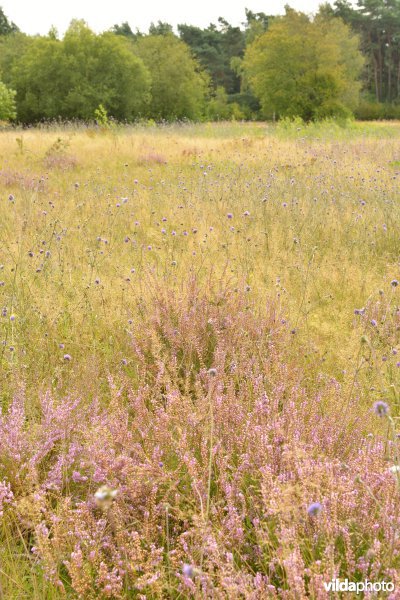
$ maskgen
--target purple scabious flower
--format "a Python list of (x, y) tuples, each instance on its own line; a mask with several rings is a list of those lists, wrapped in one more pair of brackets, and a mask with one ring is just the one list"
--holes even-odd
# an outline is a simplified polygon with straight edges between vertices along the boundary
[(227, 217), (228, 219), (232, 219), (233, 218), (233, 214), (231, 213), (227, 213)]
[(386, 416), (389, 412), (389, 407), (387, 403), (383, 401), (378, 401), (374, 403), (373, 407), (374, 411), (377, 416), (382, 417)]
[(184, 563), (182, 568), (182, 572), (185, 577), (192, 578), (194, 577), (194, 569), (192, 565), (185, 563)]
[(391, 286), (393, 287), (397, 287), (399, 284), (398, 280), (394, 279), (391, 282)]
[(372, 319), (371, 322), (370, 322), (373, 327), (376, 327), (377, 325), (377, 321), (374, 319)]
[(210, 368), (208, 371), (208, 375), (213, 376), (211, 377), (215, 377), (217, 374), (217, 369), (215, 368)]
[(317, 502), (314, 502), (310, 504), (307, 509), (307, 512), (309, 516), (314, 517), (318, 515), (321, 511), (322, 510), (322, 506), (321, 503)]
[(63, 357), (65, 361), (70, 361), (72, 357), (70, 357), (72, 356), (68, 354), (64, 354), (64, 357)]

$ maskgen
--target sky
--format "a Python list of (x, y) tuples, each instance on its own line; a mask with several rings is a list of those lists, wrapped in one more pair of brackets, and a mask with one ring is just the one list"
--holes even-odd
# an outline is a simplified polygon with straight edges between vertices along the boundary
[(0, 5), (8, 18), (12, 21), (24, 32), (30, 34), (47, 34), (51, 26), (55, 26), (62, 36), (73, 18), (84, 19), (93, 31), (100, 32), (106, 30), (115, 25), (127, 21), (134, 32), (137, 28), (146, 33), (151, 22), (166, 21), (175, 27), (179, 22), (204, 27), (211, 22), (217, 23), (218, 16), (222, 16), (233, 25), (238, 25), (245, 20), (245, 6), (254, 12), (264, 12), (268, 14), (284, 14), (284, 4), (290, 4), (294, 9), (309, 13), (315, 12), (323, 0), (212, 0), (185, 1), (181, 0), (143, 0), (139, 2), (129, 2), (129, 0), (113, 0), (102, 3), (97, 0), (71, 0), (59, 2), (52, 0), (0, 0)]

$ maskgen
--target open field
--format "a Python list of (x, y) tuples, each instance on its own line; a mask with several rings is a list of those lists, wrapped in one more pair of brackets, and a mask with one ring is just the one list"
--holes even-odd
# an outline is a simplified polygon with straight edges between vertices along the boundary
[(397, 442), (400, 401), (400, 124), (293, 126), (230, 124), (114, 129), (13, 130), (0, 133), (0, 402), (0, 599), (117, 598), (276, 598), (329, 598), (323, 584), (334, 578), (393, 582), (400, 595), (400, 458)]

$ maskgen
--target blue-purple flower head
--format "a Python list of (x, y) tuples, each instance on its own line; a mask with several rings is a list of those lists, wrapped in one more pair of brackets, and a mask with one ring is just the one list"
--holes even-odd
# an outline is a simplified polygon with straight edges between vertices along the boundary
[(389, 414), (389, 407), (387, 403), (383, 401), (378, 401), (374, 403), (373, 408), (376, 415), (382, 418), (383, 417)]
[(182, 568), (182, 572), (184, 576), (192, 579), (194, 577), (195, 573), (195, 571), (192, 565), (185, 563), (184, 563)]
[(318, 516), (322, 509), (322, 504), (318, 502), (314, 502), (310, 504), (307, 509), (307, 512), (309, 516), (314, 517)]
[(399, 283), (397, 279), (393, 279), (391, 282), (391, 286), (393, 287), (397, 287), (399, 284)]

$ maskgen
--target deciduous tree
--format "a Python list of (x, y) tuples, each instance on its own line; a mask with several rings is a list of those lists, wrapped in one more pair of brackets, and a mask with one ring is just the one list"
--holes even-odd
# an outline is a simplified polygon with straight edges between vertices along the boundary
[(247, 49), (243, 65), (245, 75), (259, 100), (264, 114), (269, 117), (274, 113), (281, 117), (299, 116), (305, 120), (309, 120), (332, 116), (349, 114), (357, 103), (360, 84), (358, 79), (363, 64), (363, 60), (358, 48), (359, 40), (341, 20), (320, 14), (313, 22), (304, 14), (295, 11), (287, 7), (285, 16), (274, 20), (267, 32), (256, 39)]

